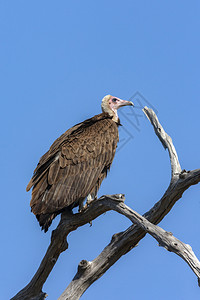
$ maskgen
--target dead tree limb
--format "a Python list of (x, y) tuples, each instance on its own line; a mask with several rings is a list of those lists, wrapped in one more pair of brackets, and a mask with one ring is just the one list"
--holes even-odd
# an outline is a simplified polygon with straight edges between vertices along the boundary
[(173, 144), (171, 137), (166, 133), (158, 120), (158, 119), (154, 111), (153, 110), (146, 107), (144, 107), (143, 111), (153, 126), (155, 132), (162, 144), (164, 148), (164, 149), (168, 149), (169, 154), (170, 158), (171, 166), (171, 180), (173, 180), (177, 178), (181, 171), (181, 167), (179, 162), (177, 153)]
[[(36, 273), (28, 285), (12, 298), (12, 300), (23, 299), (23, 300), (34, 299), (45, 299), (46, 294), (41, 291), (44, 284), (55, 264), (60, 254), (68, 248), (66, 238), (70, 232), (87, 223), (94, 219), (106, 211), (111, 210), (110, 201), (123, 200), (122, 194), (120, 197), (114, 197), (105, 196), (93, 202), (83, 213), (77, 214), (62, 214), (60, 223), (57, 228), (52, 233), (51, 242), (43, 259)], [(114, 235), (110, 243), (93, 262), (92, 268), (90, 262), (82, 261), (79, 266), (78, 272), (64, 293), (64, 298), (62, 294), (59, 299), (78, 299), (90, 285), (100, 277), (123, 255), (135, 247), (138, 243), (146, 234), (146, 230), (139, 225), (134, 224), (123, 232)], [(181, 198), (183, 193), (191, 186), (200, 182), (200, 169), (189, 171), (181, 170), (177, 154), (170, 137), (165, 132), (152, 109), (145, 107), (144, 112), (148, 117), (154, 127), (155, 133), (158, 136), (164, 147), (168, 149), (170, 158), (172, 174), (170, 184), (163, 196), (150, 210), (143, 215), (148, 221), (154, 224), (158, 224), (171, 209), (176, 202)], [(87, 273), (90, 268), (90, 273), (86, 282), (81, 281), (83, 274)], [(199, 277), (198, 271), (196, 274)]]
[[(102, 201), (107, 201), (111, 209), (125, 216), (147, 233), (148, 233), (158, 241), (159, 245), (171, 252), (173, 252), (179, 256), (186, 261), (189, 266), (198, 278), (198, 284), (200, 281), (200, 263), (192, 250), (191, 246), (182, 242), (172, 235), (172, 233), (164, 230), (160, 227), (151, 223), (145, 218), (127, 206), (121, 201), (121, 202), (112, 201), (112, 196), (110, 197), (110, 201), (107, 195), (105, 199), (103, 196)], [(111, 258), (115, 255), (115, 249), (116, 245), (120, 242), (120, 244), (125, 241), (126, 237), (122, 237), (120, 233), (118, 237), (118, 235), (113, 236), (113, 240), (117, 239), (117, 243), (111, 241), (111, 242), (101, 253), (98, 257), (91, 261), (82, 260), (79, 264), (77, 273), (70, 284), (63, 293), (57, 300), (75, 300), (79, 299), (86, 289), (108, 269), (112, 264)]]

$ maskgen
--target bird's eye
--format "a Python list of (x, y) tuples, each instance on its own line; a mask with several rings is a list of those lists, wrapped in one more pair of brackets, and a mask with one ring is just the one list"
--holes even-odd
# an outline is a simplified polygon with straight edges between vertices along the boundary
[(116, 103), (118, 101), (116, 100), (118, 99), (114, 98), (113, 97), (112, 102)]

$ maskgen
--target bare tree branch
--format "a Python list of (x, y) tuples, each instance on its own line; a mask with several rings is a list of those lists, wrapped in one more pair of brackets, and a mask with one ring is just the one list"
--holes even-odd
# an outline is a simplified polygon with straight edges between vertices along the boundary
[(154, 130), (155, 132), (162, 144), (165, 149), (168, 149), (170, 158), (172, 175), (171, 174), (172, 179), (171, 177), (172, 181), (176, 175), (177, 177), (181, 171), (181, 167), (179, 162), (177, 153), (173, 144), (171, 137), (165, 132), (156, 115), (154, 111), (151, 109), (147, 107), (144, 107), (143, 111), (147, 117), (150, 121), (154, 128)]
[[(185, 260), (197, 277), (200, 283), (200, 263), (192, 250), (191, 246), (185, 244), (173, 236), (171, 232), (167, 232), (158, 226), (154, 225), (142, 216), (127, 206), (122, 202), (112, 201), (112, 195), (110, 199), (107, 197), (103, 199), (103, 205), (107, 204), (113, 210), (125, 216), (147, 233), (148, 233), (152, 236), (158, 241), (160, 246), (162, 246), (169, 251), (174, 253), (178, 255)], [(68, 300), (66, 299), (74, 300), (79, 299), (86, 289), (108, 269), (111, 265), (110, 261), (112, 256), (115, 255), (115, 246), (117, 245), (111, 242), (109, 249), (109, 251), (107, 246), (100, 255), (92, 261), (90, 262), (83, 260), (79, 264), (77, 273), (72, 281), (63, 293), (57, 300)], [(120, 242), (123, 242), (124, 236)], [(113, 239), (118, 238), (116, 235)], [(120, 235), (119, 237), (118, 243), (120, 239)]]
[[(12, 300), (21, 299), (25, 300), (32, 299), (36, 300), (41, 299), (45, 299), (46, 294), (42, 292), (42, 287), (55, 264), (60, 254), (67, 249), (68, 245), (66, 239), (67, 235), (72, 231), (94, 219), (106, 211), (113, 209), (109, 203), (118, 199), (120, 202), (125, 199), (122, 194), (120, 197), (114, 196), (104, 196), (90, 204), (90, 205), (84, 212), (77, 214), (63, 213), (59, 225), (52, 233), (51, 242), (43, 259), (36, 273), (28, 285), (12, 298)], [(146, 230), (142, 229), (140, 225), (131, 225), (128, 229), (123, 232), (114, 235), (110, 243), (92, 263), (92, 265), (86, 261), (82, 261), (79, 266), (78, 272), (68, 287), (64, 298), (59, 299), (78, 299), (77, 294), (82, 295), (85, 290), (96, 280), (104, 274), (121, 256), (125, 254), (137, 245), (140, 240), (145, 236)], [(191, 186), (200, 182), (200, 169), (189, 171), (181, 170), (177, 155), (171, 139), (165, 132), (158, 120), (154, 112), (145, 106), (144, 111), (154, 127), (156, 133), (164, 147), (168, 149), (170, 157), (172, 173), (171, 181), (167, 190), (161, 199), (147, 212), (142, 216), (150, 222), (157, 225), (171, 209), (176, 202), (181, 198), (183, 193)], [(89, 269), (90, 275), (86, 282), (82, 282), (78, 280), (84, 272), (84, 279)], [(198, 269), (198, 264), (195, 260), (194, 269)], [(199, 271), (195, 274), (199, 276)]]
[(198, 278), (198, 282), (200, 282), (200, 263), (199, 261), (192, 250), (191, 246), (187, 244), (185, 244), (172, 235), (172, 233), (164, 230), (160, 227), (151, 223), (145, 218), (138, 213), (134, 211), (123, 203), (121, 203), (116, 205), (112, 209), (122, 214), (128, 218), (134, 223), (139, 225), (139, 226), (153, 237), (159, 242), (159, 246), (161, 246), (168, 250), (168, 251), (173, 252), (178, 255), (183, 259), (184, 259), (195, 274)]

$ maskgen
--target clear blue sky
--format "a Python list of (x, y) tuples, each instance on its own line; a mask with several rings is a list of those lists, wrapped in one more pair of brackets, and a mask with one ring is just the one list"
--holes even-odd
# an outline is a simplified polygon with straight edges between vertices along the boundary
[[(39, 159), (48, 149), (52, 142), (69, 127), (100, 112), (100, 103), (103, 96), (109, 93), (127, 100), (138, 91), (157, 109), (159, 118), (168, 133), (172, 136), (183, 168), (190, 169), (200, 168), (199, 150), (200, 72), (200, 1), (87, 1), (49, 1), (1, 0), (0, 5), (0, 58), (1, 138), (0, 142), (1, 158), (1, 270), (0, 274), (1, 290), (1, 299), (9, 299), (28, 283), (36, 270), (49, 244), (51, 232), (58, 222), (59, 216), (47, 234), (42, 233), (35, 217), (30, 211), (29, 202), (32, 195), (24, 190)], [(146, 236), (135, 249), (122, 258), (100, 279), (89, 288), (82, 298), (83, 300), (122, 299), (161, 300), (170, 299), (199, 299), (200, 290), (195, 276), (186, 264), (178, 257), (157, 246), (157, 242), (151, 236)], [(143, 117), (138, 117), (138, 124), (135, 117), (128, 115), (130, 109), (124, 108), (121, 116), (124, 127), (133, 137), (117, 154), (109, 175), (102, 185), (99, 194), (126, 193), (126, 204), (142, 214), (150, 208), (162, 196), (168, 185), (170, 178), (169, 158), (154, 133), (148, 121)], [(88, 224), (69, 235), (69, 249), (61, 255), (43, 289), (49, 295), (48, 300), (57, 299), (76, 273), (78, 262), (83, 259), (93, 260), (110, 241), (113, 234), (126, 229), (131, 222), (114, 212), (110, 212), (96, 219), (90, 228)], [(200, 195), (199, 186), (195, 186), (186, 192), (170, 213), (159, 225), (165, 229), (174, 233), (176, 237), (191, 245), (196, 254), (200, 259)], [(127, 133), (123, 128), (120, 133), (122, 142)], [(142, 113), (136, 108), (137, 115)]]

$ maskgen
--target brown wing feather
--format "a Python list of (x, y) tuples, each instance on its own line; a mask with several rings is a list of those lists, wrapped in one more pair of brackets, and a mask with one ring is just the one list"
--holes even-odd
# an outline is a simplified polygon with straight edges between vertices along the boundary
[[(105, 177), (114, 157), (115, 152), (118, 140), (118, 133), (117, 124), (110, 119), (107, 115), (103, 113), (75, 126), (69, 130), (53, 143), (50, 149), (41, 159), (27, 188), (29, 188), (33, 185), (32, 199), (30, 203), (32, 210), (46, 231), (52, 220), (52, 214), (54, 214), (53, 218), (63, 209), (71, 205), (76, 205), (80, 199), (81, 201), (94, 189), (98, 190), (102, 181)], [(44, 215), (48, 216), (48, 222), (45, 221)]]
[(53, 185), (56, 181), (56, 179), (59, 173), (60, 169), (60, 165), (59, 160), (57, 160), (53, 162), (50, 167), (48, 173), (48, 180), (47, 180), (49, 185)]
[(110, 117), (107, 113), (104, 113), (97, 115), (78, 124), (69, 129), (64, 133), (53, 143), (48, 151), (41, 157), (39, 162), (35, 170), (34, 169), (34, 174), (27, 186), (26, 190), (29, 191), (31, 188), (33, 186), (40, 180), (41, 176), (44, 173), (48, 170), (51, 164), (56, 158), (57, 155), (59, 155), (59, 151), (68, 138), (69, 137), (77, 135), (75, 134), (80, 134), (85, 128), (89, 128), (92, 124), (94, 124), (99, 121), (106, 119), (109, 119)]

